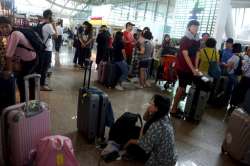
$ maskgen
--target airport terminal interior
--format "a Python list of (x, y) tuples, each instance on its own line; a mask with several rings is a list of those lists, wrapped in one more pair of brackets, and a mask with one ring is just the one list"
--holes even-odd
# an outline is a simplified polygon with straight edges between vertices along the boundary
[[(47, 103), (50, 116), (48, 120), (43, 120), (41, 124), (36, 124), (31, 120), (27, 124), (31, 125), (32, 130), (39, 132), (41, 126), (48, 122), (51, 132), (48, 136), (62, 135), (68, 137), (72, 142), (74, 151), (71, 155), (76, 159), (76, 163), (70, 161), (69, 152), (54, 154), (46, 144), (48, 151), (38, 154), (46, 159), (45, 152), (49, 154), (52, 161), (54, 156), (56, 162), (43, 162), (51, 166), (143, 166), (231, 166), (250, 165), (250, 109), (249, 105), (250, 91), (250, 25), (250, 0), (245, 0), (32, 0), (0, 0), (0, 109), (26, 101), (22, 97), (24, 90), (20, 88), (25, 75), (38, 73), (44, 81), (40, 83), (40, 100)], [(97, 116), (93, 112), (95, 106), (99, 107), (106, 100), (103, 96), (96, 100), (92, 99), (94, 92), (88, 89), (87, 84), (90, 72), (90, 87), (108, 95), (108, 101), (112, 106), (111, 113), (106, 112), (105, 123), (114, 117), (113, 123), (126, 112), (143, 115), (147, 111), (153, 119), (147, 120), (143, 118), (144, 129), (149, 127), (138, 139), (135, 144), (150, 157), (145, 160), (137, 160), (125, 147), (119, 149), (119, 155), (108, 160), (104, 157), (103, 152), (110, 143), (109, 137), (112, 129), (111, 125), (104, 124), (105, 131), (103, 139), (96, 137), (92, 142), (88, 140), (88, 132), (82, 132), (95, 123), (100, 127), (102, 114)], [(11, 145), (11, 141), (16, 140), (19, 134), (14, 134), (14, 128), (18, 125), (23, 125), (17, 129), (29, 131), (31, 126), (27, 127), (17, 121), (15, 127), (10, 121), (9, 127), (4, 123), (5, 112), (1, 110), (2, 114), (1, 120), (0, 159), (0, 165), (12, 166), (24, 166), (17, 163), (23, 161), (18, 153), (12, 151), (18, 144)], [(13, 94), (6, 88), (6, 73), (12, 73), (16, 76), (15, 102), (1, 107), (8, 101), (1, 98)], [(161, 96), (170, 103), (163, 111), (168, 120), (156, 118), (161, 106), (157, 106), (156, 94)], [(15, 33), (15, 29), (31, 29), (35, 32), (41, 26), (42, 38), (30, 40), (27, 30), (21, 33)], [(220, 67), (220, 77), (213, 77), (209, 70), (213, 63), (206, 58), (209, 53), (212, 60), (215, 55), (214, 64)], [(45, 46), (44, 54), (35, 49), (40, 40)], [(36, 66), (36, 71), (30, 70), (34, 55), (39, 61)], [(16, 55), (20, 58), (21, 68), (16, 70), (17, 63), (12, 60)], [(11, 33), (7, 34), (3, 29), (6, 24), (12, 27)], [(151, 106), (157, 109), (156, 113), (150, 113)], [(79, 88), (85, 88), (86, 93), (79, 92)], [(203, 78), (209, 79), (200, 87)], [(26, 119), (32, 119), (34, 115), (26, 115)], [(168, 57), (174, 58), (173, 62), (168, 62)], [(40, 57), (51, 56), (45, 60)], [(227, 60), (222, 57), (231, 55)], [(205, 88), (210, 80), (209, 89)], [(149, 136), (157, 133), (161, 136)], [(44, 35), (48, 33), (46, 42)], [(100, 108), (96, 111), (106, 111)], [(22, 135), (22, 141), (27, 137)], [(238, 75), (238, 68), (242, 72)], [(86, 75), (86, 84), (83, 83)], [(28, 50), (27, 45), (33, 49)], [(142, 149), (143, 143), (147, 145)], [(34, 138), (30, 133), (29, 138)], [(204, 64), (204, 68), (198, 67)], [(33, 159), (38, 163), (38, 159)]]

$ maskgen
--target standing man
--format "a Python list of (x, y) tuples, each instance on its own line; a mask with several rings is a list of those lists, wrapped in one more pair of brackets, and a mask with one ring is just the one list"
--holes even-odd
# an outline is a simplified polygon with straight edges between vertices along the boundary
[(40, 58), (39, 65), (40, 65), (39, 68), (41, 76), (41, 90), (44, 91), (52, 91), (52, 89), (47, 85), (45, 83), (47, 75), (47, 72), (49, 68), (51, 61), (52, 54), (53, 48), (53, 43), (52, 38), (57, 39), (57, 35), (56, 26), (54, 22), (53, 23), (52, 15), (53, 15), (52, 11), (48, 9), (43, 12), (43, 15), (44, 19), (42, 23), (42, 33), (43, 41), (46, 47), (46, 48), (43, 54), (38, 58)]
[(126, 31), (123, 32), (123, 40), (125, 45), (123, 46), (125, 46), (126, 60), (127, 64), (130, 66), (131, 64), (133, 52), (134, 44), (135, 44), (135, 40), (133, 36), (132, 29), (133, 31), (133, 26), (134, 26), (136, 25), (130, 22), (129, 22), (127, 23), (126, 24)]
[(199, 22), (195, 20), (191, 20), (187, 25), (187, 29), (183, 38), (181, 39), (180, 44), (180, 50), (177, 57), (176, 64), (176, 69), (179, 81), (179, 86), (176, 92), (171, 112), (170, 112), (173, 117), (179, 118), (182, 116), (182, 112), (178, 110), (178, 105), (180, 101), (186, 90), (187, 85), (191, 85), (193, 80), (194, 75), (195, 76), (200, 74), (199, 73), (198, 69), (196, 69), (195, 64), (196, 56), (198, 55), (200, 48), (200, 41), (198, 33), (199, 23)]

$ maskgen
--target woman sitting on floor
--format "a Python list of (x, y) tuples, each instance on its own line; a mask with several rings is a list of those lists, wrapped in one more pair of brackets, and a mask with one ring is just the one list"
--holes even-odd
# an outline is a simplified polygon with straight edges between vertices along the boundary
[(176, 164), (177, 158), (175, 147), (174, 131), (169, 117), (168, 115), (170, 106), (170, 99), (159, 95), (155, 95), (146, 112), (143, 119), (147, 121), (143, 129), (140, 137), (138, 140), (132, 139), (129, 141), (125, 147), (127, 150), (128, 154), (137, 156), (141, 159), (147, 159), (146, 166), (173, 166)]

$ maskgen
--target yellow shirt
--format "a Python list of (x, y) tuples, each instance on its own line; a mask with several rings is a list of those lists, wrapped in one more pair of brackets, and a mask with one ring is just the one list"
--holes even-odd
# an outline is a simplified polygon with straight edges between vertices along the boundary
[[(199, 56), (200, 63), (199, 66), (199, 70), (205, 74), (209, 73), (208, 72), (209, 64), (209, 61), (214, 61), (215, 61), (219, 62), (220, 56), (217, 50), (213, 48), (206, 48), (208, 47), (201, 49)], [(207, 55), (206, 57), (205, 50), (207, 54)], [(214, 55), (213, 53), (214, 50)], [(208, 58), (209, 60), (208, 62)]]

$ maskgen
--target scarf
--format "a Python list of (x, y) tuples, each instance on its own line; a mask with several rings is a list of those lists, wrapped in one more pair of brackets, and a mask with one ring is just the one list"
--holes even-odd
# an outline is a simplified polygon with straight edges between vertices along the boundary
[(188, 39), (197, 41), (201, 40), (199, 38), (199, 35), (198, 34), (194, 35), (189, 31), (187, 30), (185, 33), (185, 35)]

